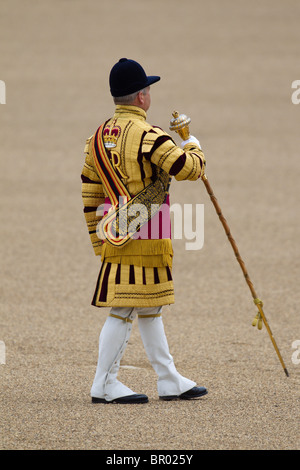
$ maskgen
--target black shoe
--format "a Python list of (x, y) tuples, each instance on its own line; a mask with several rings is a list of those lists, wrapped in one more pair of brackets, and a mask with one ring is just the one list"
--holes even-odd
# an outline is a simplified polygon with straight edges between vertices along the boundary
[(179, 395), (161, 396), (159, 398), (166, 401), (174, 400), (178, 399), (187, 400), (198, 398), (207, 394), (208, 392), (206, 388), (204, 387), (196, 387), (196, 386), (191, 389)]
[(113, 403), (126, 404), (130, 404), (147, 403), (149, 398), (145, 395), (141, 394), (133, 394), (131, 395), (125, 396), (117, 398), (111, 401), (102, 398), (92, 397), (92, 403)]

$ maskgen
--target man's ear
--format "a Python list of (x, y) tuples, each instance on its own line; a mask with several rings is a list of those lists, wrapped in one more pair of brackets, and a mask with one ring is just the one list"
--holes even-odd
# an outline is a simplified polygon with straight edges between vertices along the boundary
[(143, 105), (144, 103), (144, 95), (142, 91), (140, 91), (137, 96), (138, 100), (139, 103)]

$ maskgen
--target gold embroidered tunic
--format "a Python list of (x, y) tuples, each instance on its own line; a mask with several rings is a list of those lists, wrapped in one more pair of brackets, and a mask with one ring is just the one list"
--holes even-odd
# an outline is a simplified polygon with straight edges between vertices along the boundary
[[(116, 306), (121, 307), (144, 307), (159, 306), (174, 303), (174, 289), (172, 277), (172, 262), (173, 252), (171, 238), (141, 239), (135, 238), (122, 247), (114, 247), (107, 242), (99, 239), (97, 233), (97, 225), (103, 217), (103, 212), (97, 211), (98, 207), (110, 201), (93, 162), (92, 137), (86, 140), (85, 153), (85, 162), (82, 172), (82, 195), (86, 222), (95, 254), (101, 256), (102, 264), (91, 304), (100, 307)], [(103, 134), (104, 144), (116, 171), (132, 197), (155, 180), (156, 168), (159, 167), (177, 180), (196, 180), (204, 173), (204, 154), (195, 144), (187, 144), (183, 150), (177, 146), (169, 135), (161, 129), (146, 123), (146, 112), (139, 107), (118, 105), (112, 118), (105, 123)]]

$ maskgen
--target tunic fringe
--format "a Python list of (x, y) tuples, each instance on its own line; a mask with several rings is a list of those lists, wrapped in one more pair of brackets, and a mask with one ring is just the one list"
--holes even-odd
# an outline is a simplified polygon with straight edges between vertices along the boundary
[(174, 288), (170, 266), (158, 267), (149, 267), (103, 262), (100, 271), (92, 303), (92, 305), (99, 307), (109, 306), (110, 307), (144, 307), (165, 305), (174, 303)]

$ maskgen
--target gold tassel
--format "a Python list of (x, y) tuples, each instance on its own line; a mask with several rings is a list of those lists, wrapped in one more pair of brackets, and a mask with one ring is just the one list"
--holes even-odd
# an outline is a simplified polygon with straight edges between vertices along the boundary
[(259, 311), (255, 317), (252, 322), (252, 326), (257, 326), (258, 329), (261, 330), (263, 325), (262, 318), (261, 314), (260, 313)]

